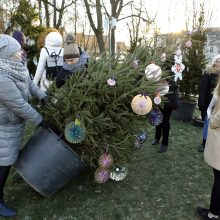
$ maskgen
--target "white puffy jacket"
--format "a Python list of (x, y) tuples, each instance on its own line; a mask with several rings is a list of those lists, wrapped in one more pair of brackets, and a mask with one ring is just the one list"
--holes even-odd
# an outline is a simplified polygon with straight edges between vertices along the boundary
[[(48, 54), (45, 48), (42, 48), (41, 50), (39, 59), (36, 72), (33, 80), (35, 84), (41, 83), (40, 84), (40, 89), (46, 92), (51, 83), (47, 78), (46, 80), (46, 60), (49, 55)], [(50, 55), (53, 51), (54, 52), (57, 54), (61, 51), (59, 50), (62, 49), (60, 55), (61, 56), (63, 56), (63, 50), (62, 46), (63, 40), (61, 35), (57, 32), (52, 32), (48, 34), (45, 39), (45, 46), (48, 50), (48, 51)]]

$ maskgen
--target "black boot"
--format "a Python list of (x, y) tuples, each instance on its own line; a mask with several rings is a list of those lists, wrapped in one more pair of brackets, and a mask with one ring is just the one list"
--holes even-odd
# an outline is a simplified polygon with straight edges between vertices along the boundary
[(0, 216), (5, 217), (12, 217), (16, 216), (16, 211), (8, 207), (3, 203), (5, 202), (0, 201)]
[(167, 151), (168, 146), (162, 145), (161, 143), (160, 148), (158, 152), (160, 153), (163, 153)]

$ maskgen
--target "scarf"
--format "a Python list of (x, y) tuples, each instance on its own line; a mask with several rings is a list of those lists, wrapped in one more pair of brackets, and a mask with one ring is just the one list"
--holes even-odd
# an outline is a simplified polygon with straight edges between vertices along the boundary
[(75, 64), (67, 64), (64, 60), (63, 65), (63, 69), (70, 71), (72, 73), (77, 69)]
[(7, 74), (11, 76), (16, 79), (20, 80), (21, 81), (25, 81), (29, 75), (28, 69), (26, 68), (22, 62), (18, 61), (13, 61), (5, 59), (0, 58), (0, 72), (3, 73)]

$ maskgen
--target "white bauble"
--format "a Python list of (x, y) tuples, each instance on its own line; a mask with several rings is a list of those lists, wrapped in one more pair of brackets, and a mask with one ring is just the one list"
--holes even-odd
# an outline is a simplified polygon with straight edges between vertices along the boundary
[(160, 79), (162, 75), (162, 71), (160, 67), (159, 66), (154, 64), (153, 62), (152, 64), (150, 64), (146, 67), (145, 71), (145, 75), (148, 80), (156, 81)]

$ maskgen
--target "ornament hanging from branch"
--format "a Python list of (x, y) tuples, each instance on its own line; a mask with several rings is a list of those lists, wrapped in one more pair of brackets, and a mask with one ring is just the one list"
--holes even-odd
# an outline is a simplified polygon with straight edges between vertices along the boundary
[(113, 163), (113, 158), (111, 154), (107, 152), (103, 153), (100, 157), (98, 161), (99, 166), (104, 169), (107, 169), (111, 167)]
[(192, 41), (189, 39), (190, 40), (186, 41), (185, 45), (187, 48), (191, 48), (192, 46)]
[(166, 95), (169, 91), (169, 86), (166, 80), (162, 80), (158, 82), (155, 84), (159, 87), (156, 88), (156, 91), (155, 91), (158, 96), (162, 96)]
[(133, 69), (137, 69), (139, 65), (139, 60), (136, 59), (132, 61), (132, 67)]
[(174, 58), (175, 64), (171, 67), (171, 71), (175, 74), (174, 77), (174, 81), (175, 81), (179, 80), (177, 79), (182, 80), (182, 72), (185, 68), (185, 66), (186, 65), (182, 64), (182, 50), (181, 52), (180, 48), (178, 48), (175, 53)]
[(104, 183), (109, 180), (110, 176), (110, 171), (106, 169), (104, 169), (100, 167), (95, 171), (94, 177), (96, 182), (99, 183)]
[(149, 121), (153, 126), (157, 126), (161, 124), (163, 120), (163, 115), (161, 111), (159, 109), (155, 108), (149, 113)]
[(116, 78), (113, 76), (107, 80), (107, 84), (110, 86), (115, 86), (116, 84)]
[(110, 175), (110, 179), (117, 181), (120, 181), (124, 179), (127, 175), (127, 168), (123, 166), (121, 166), (116, 168), (112, 171), (111, 171)]
[(161, 60), (161, 62), (165, 62), (166, 60), (166, 53), (162, 53), (160, 58)]
[(150, 97), (148, 96), (143, 95), (139, 94), (140, 95), (136, 95), (132, 100), (131, 105), (132, 109), (136, 114), (141, 115), (145, 115), (150, 112), (150, 111), (152, 107), (152, 102)]
[(161, 78), (162, 74), (162, 72), (161, 68), (157, 65), (156, 65), (153, 63), (149, 64), (145, 69), (145, 75), (148, 80), (157, 81)]
[(77, 119), (73, 122), (71, 122), (66, 125), (64, 132), (65, 137), (67, 141), (74, 144), (79, 143), (84, 139), (86, 134), (86, 130), (85, 127), (84, 127), (79, 119)]

